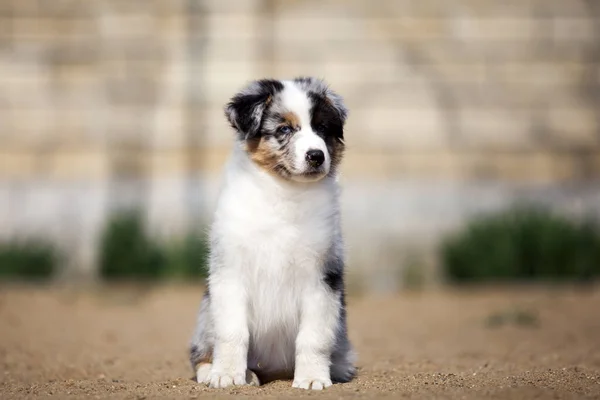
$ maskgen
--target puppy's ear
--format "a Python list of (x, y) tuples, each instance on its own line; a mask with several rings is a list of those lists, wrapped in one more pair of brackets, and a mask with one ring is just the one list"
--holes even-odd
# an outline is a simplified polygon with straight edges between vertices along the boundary
[(246, 140), (255, 137), (259, 135), (263, 116), (265, 111), (272, 100), (274, 95), (283, 90), (283, 85), (279, 80), (265, 80), (252, 81), (252, 83), (239, 93), (235, 95), (225, 107), (225, 114), (232, 127), (236, 129), (242, 140)]
[(335, 111), (338, 116), (339, 116), (342, 127), (345, 123), (348, 115), (348, 110), (344, 103), (343, 98), (328, 87), (324, 92), (324, 96), (326, 97), (327, 101)]
[(344, 138), (343, 132), (348, 113), (348, 111), (341, 96), (328, 88), (322, 93), (325, 98), (323, 107), (328, 111), (324, 112), (329, 115), (334, 114), (338, 117), (329, 118), (331, 120), (331, 128), (335, 137), (340, 141), (343, 142)]

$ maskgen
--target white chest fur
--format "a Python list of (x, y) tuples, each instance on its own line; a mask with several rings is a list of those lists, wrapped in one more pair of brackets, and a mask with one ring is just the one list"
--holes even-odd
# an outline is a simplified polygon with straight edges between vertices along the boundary
[(303, 292), (315, 284), (316, 280), (322, 279), (322, 261), (338, 233), (337, 183), (328, 178), (316, 183), (305, 184), (281, 182), (255, 167), (240, 152), (235, 152), (228, 166), (225, 183), (220, 196), (213, 226), (213, 237), (218, 237), (220, 248), (237, 259), (229, 263), (225, 262), (220, 268), (231, 269), (228, 273), (242, 278), (247, 302), (247, 319), (250, 336), (249, 363), (254, 364), (262, 363), (274, 369), (289, 368), (294, 364), (294, 340), (298, 332), (300, 316), (300, 301)]

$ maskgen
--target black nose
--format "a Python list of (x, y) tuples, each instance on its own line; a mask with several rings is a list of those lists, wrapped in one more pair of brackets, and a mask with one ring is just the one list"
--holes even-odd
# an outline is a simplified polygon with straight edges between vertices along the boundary
[(306, 154), (306, 160), (309, 164), (310, 166), (314, 167), (318, 167), (323, 164), (325, 157), (323, 151), (319, 150), (309, 150)]

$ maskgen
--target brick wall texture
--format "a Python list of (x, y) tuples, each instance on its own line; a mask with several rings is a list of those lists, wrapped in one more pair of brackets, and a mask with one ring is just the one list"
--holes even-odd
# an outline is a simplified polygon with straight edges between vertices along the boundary
[[(348, 124), (349, 158), (347, 174), (371, 176), (385, 175), (554, 180), (597, 178), (600, 171), (600, 66), (600, 7), (595, 0), (513, 0), (502, 2), (487, 0), (359, 1), (157, 0), (5, 0), (0, 3), (0, 134), (2, 139), (0, 177), (12, 178), (38, 176), (92, 178), (105, 176), (117, 169), (147, 169), (159, 174), (176, 173), (187, 167), (190, 152), (197, 153), (200, 169), (218, 168), (232, 140), (220, 108), (245, 81), (264, 76), (287, 77), (304, 74), (325, 77), (347, 100), (352, 113)], [(138, 157), (141, 167), (120, 164), (117, 153), (125, 152), (130, 165)]]
[[(98, 198), (110, 198), (116, 187), (120, 196), (147, 198), (159, 187), (163, 197), (153, 203), (156, 209), (176, 208), (180, 197), (168, 197), (165, 193), (186, 192), (186, 183), (170, 185), (163, 182), (180, 177), (216, 177), (233, 139), (221, 110), (228, 98), (248, 80), (268, 76), (283, 78), (309, 74), (325, 78), (345, 97), (351, 112), (347, 130), (348, 154), (342, 171), (352, 190), (355, 182), (380, 182), (382, 198), (390, 199), (385, 187), (395, 180), (458, 182), (503, 182), (514, 185), (554, 185), (591, 184), (600, 178), (600, 3), (596, 0), (321, 0), (1, 0), (0, 7), (0, 201), (4, 206), (4, 234), (11, 235), (27, 221), (34, 227), (40, 220), (19, 200), (24, 186), (36, 192), (34, 203), (58, 190), (60, 199), (102, 193)], [(86, 215), (104, 207), (105, 202), (86, 199), (79, 210)], [(358, 199), (349, 213), (363, 217)], [(152, 190), (140, 182), (148, 178), (155, 183)], [(88, 226), (99, 226), (100, 213)], [(169, 222), (187, 218), (168, 215)], [(76, 181), (79, 189), (63, 189)], [(48, 193), (38, 188), (53, 185)]]

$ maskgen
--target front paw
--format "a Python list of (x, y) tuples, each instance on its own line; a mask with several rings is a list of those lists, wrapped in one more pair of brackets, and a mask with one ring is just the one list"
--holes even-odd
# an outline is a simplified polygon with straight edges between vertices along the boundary
[(210, 388), (225, 388), (233, 386), (243, 385), (247, 384), (245, 371), (242, 373), (238, 373), (232, 374), (230, 373), (212, 372), (209, 374), (206, 380)]
[(312, 378), (296, 377), (293, 382), (292, 387), (297, 388), (304, 389), (321, 390), (328, 387), (332, 386), (332, 382), (329, 377), (321, 378)]

